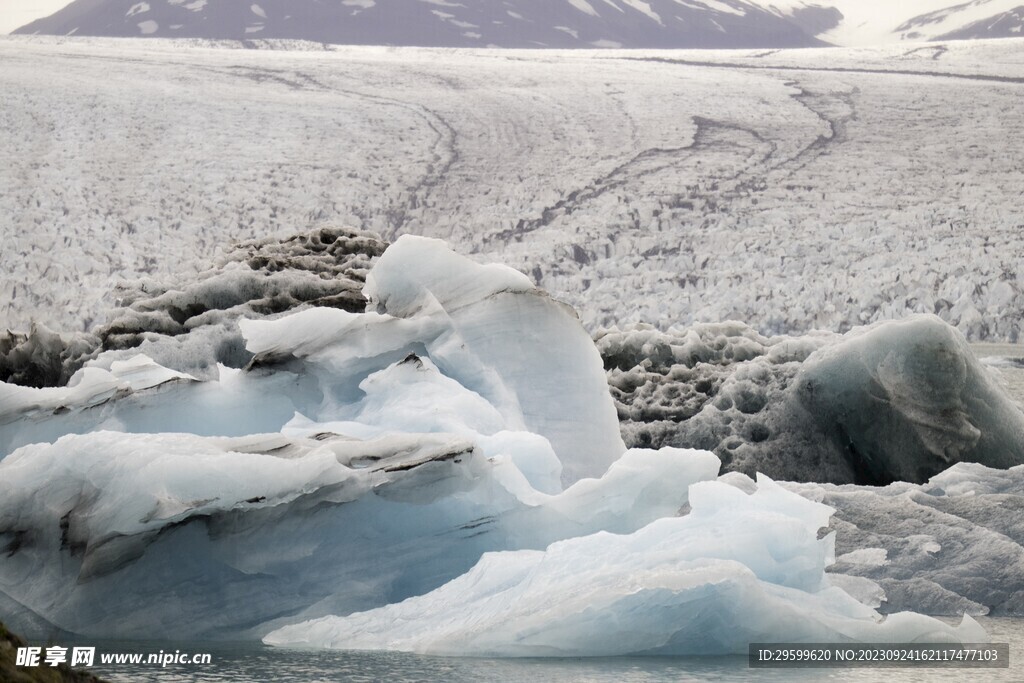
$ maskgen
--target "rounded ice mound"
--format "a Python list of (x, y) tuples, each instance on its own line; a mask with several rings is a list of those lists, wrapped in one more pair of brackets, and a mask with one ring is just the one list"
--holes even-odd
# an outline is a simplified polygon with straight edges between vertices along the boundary
[(885, 484), (897, 480), (921, 483), (958, 462), (973, 462), (1004, 469), (1024, 463), (1024, 416), (973, 354), (962, 334), (935, 316), (915, 316), (905, 320), (884, 323), (850, 333), (839, 343), (816, 352), (803, 366), (794, 389), (802, 405), (855, 470), (859, 481)]
[(537, 292), (534, 283), (523, 273), (502, 264), (477, 264), (453, 252), (442, 240), (405, 235), (394, 242), (385, 252), (385, 256), (368, 274), (363, 292), (369, 301), (370, 308), (402, 318), (410, 317), (435, 301), (447, 309), (454, 310), (476, 303), (503, 292), (516, 293)]
[(880, 323), (842, 335), (820, 333), (798, 337), (765, 337), (740, 322), (696, 326), (662, 332), (647, 327), (603, 332), (597, 336), (627, 445), (649, 447), (668, 445), (712, 450), (722, 459), (724, 469), (752, 475), (759, 471), (782, 480), (879, 485), (899, 480), (921, 483), (957, 462), (968, 461), (1004, 469), (1024, 462), (1024, 415), (973, 354), (960, 332), (934, 316), (915, 316), (902, 321)]
[(553, 543), (546, 550), (488, 553), (466, 574), (423, 596), (346, 617), (327, 617), (275, 630), (263, 640), (277, 646), (388, 650), (450, 655), (491, 656), (565, 656), (743, 654), (750, 642), (849, 642), (980, 641), (986, 638), (983, 630), (968, 616), (958, 628), (922, 615), (903, 613), (885, 618), (830, 583), (823, 570), (834, 558), (833, 535), (817, 539), (817, 529), (826, 524), (832, 509), (788, 492), (763, 476), (752, 496), (722, 482), (701, 482), (690, 486), (691, 512), (686, 516), (660, 519), (627, 536), (604, 532)]

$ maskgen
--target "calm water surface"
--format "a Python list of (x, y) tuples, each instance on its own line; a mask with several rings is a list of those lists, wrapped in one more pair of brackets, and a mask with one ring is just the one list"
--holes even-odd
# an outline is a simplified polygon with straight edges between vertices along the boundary
[(101, 653), (124, 652), (153, 653), (160, 651), (204, 652), (212, 655), (211, 666), (97, 666), (90, 670), (116, 683), (193, 683), (204, 682), (247, 683), (267, 681), (285, 683), (360, 682), (383, 681), (402, 683), (426, 681), (463, 682), (489, 681), (534, 683), (559, 682), (638, 683), (642, 682), (833, 681), (904, 683), (923, 683), (933, 681), (975, 681), (1017, 683), (1024, 681), (1024, 619), (979, 619), (994, 642), (1009, 642), (1011, 669), (868, 669), (850, 670), (828, 669), (748, 669), (746, 657), (682, 658), (677, 657), (560, 659), (497, 659), (432, 657), (394, 653), (301, 651), (270, 648), (257, 643), (231, 643), (111, 642), (93, 643)]

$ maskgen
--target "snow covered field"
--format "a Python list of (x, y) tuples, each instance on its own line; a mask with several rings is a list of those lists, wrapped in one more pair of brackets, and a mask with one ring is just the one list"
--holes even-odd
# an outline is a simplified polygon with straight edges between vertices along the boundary
[(588, 329), (639, 320), (666, 326), (737, 318), (764, 332), (835, 330), (911, 312), (935, 312), (975, 340), (1017, 340), (1023, 310), (1024, 140), (1018, 133), (1024, 80), (1024, 42), (1002, 41), (774, 52), (507, 52), (358, 48), (251, 51), (198, 43), (93, 39), (2, 38), (0, 42), (0, 188), (0, 326), (26, 327), (33, 318), (62, 329), (85, 329), (104, 317), (112, 279), (196, 272), (227, 242), (336, 224), (375, 231), (389, 238), (405, 232), (446, 238), (460, 252), (513, 265), (579, 311)]

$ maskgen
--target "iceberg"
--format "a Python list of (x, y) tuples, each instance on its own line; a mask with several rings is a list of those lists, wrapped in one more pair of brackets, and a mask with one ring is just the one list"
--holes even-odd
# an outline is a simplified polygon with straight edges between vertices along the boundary
[(958, 462), (973, 462), (1000, 469), (1024, 464), (1024, 414), (998, 383), (992, 372), (975, 357), (961, 333), (935, 316), (921, 315), (855, 329), (844, 335), (820, 333), (798, 337), (765, 337), (739, 322), (698, 325), (662, 333), (648, 326), (600, 332), (597, 336), (628, 446), (656, 448), (663, 445), (711, 450), (722, 459), (724, 469), (753, 476), (761, 471), (778, 480), (883, 486), (897, 480), (921, 484)]
[(572, 309), (548, 297), (519, 272), (501, 265), (479, 265), (454, 254), (440, 240), (403, 236), (387, 249), (367, 277), (366, 293), (370, 312), (356, 316), (335, 310), (328, 323), (321, 311), (309, 311), (287, 320), (242, 322), (248, 348), (258, 357), (292, 354), (320, 367), (327, 366), (336, 382), (332, 393), (341, 402), (355, 395), (343, 377), (362, 378), (367, 367), (377, 367), (421, 350), (443, 373), (482, 396), (516, 426), (548, 438), (562, 462), (565, 483), (602, 474), (624, 449), (613, 404), (609, 400), (602, 361)]
[(523, 460), (551, 478), (536, 437), (502, 433), (478, 448), (471, 439), (451, 434), (396, 434), (363, 440), (320, 433), (316, 438), (287, 437), (280, 434), (220, 437), (173, 434), (128, 434), (104, 431), (23, 447), (0, 464), (0, 550), (0, 591), (52, 626), (82, 635), (124, 637), (141, 632), (158, 637), (253, 637), (281, 617), (367, 608), (425, 592), (468, 569), (486, 551), (509, 548), (540, 548), (559, 538), (609, 527), (630, 531), (685, 506), (688, 483), (716, 476), (719, 461), (708, 453), (630, 451), (600, 480), (584, 480), (554, 496), (533, 489), (515, 463)]
[[(715, 477), (720, 463), (711, 455), (675, 449), (625, 451), (598, 353), (570, 309), (554, 301), (510, 268), (477, 265), (430, 239), (400, 238), (377, 262), (365, 288), (371, 310), (362, 313), (322, 306), (254, 320), (250, 303), (181, 338), (158, 336), (141, 345), (175, 370), (140, 352), (106, 351), (80, 368), (65, 387), (0, 386), (0, 550), (0, 591), (6, 604), (16, 604), (24, 626), (54, 628), (92, 636), (260, 636), (279, 622), (377, 606), (429, 591), (466, 571), (485, 551), (545, 547), (555, 540), (605, 529), (629, 532), (686, 506), (688, 483)], [(215, 348), (194, 353), (212, 328), (243, 337), (249, 361), (243, 369), (214, 362), (213, 373), (194, 360), (216, 358)], [(179, 305), (193, 288), (160, 295)]]
[(631, 534), (598, 533), (553, 543), (543, 551), (529, 550), (485, 554), (469, 572), (424, 596), (343, 617), (326, 617), (278, 629), (264, 637), (264, 642), (278, 646), (401, 651), (432, 654), (512, 657), (643, 655), (745, 654), (750, 642), (953, 642), (986, 640), (983, 629), (968, 616), (957, 628), (919, 614), (901, 613), (882, 619), (875, 611), (831, 584), (824, 570), (834, 559), (834, 535), (817, 538), (818, 529), (827, 525), (832, 509), (784, 490), (766, 477), (760, 477), (752, 495), (724, 482), (704, 481), (690, 486), (688, 515), (660, 519)]
[(934, 316), (916, 316), (903, 320), (884, 323), (851, 333), (835, 345), (820, 350), (807, 359), (794, 388), (800, 402), (856, 472), (859, 483), (886, 484), (896, 480), (920, 483), (959, 462), (980, 463), (1000, 470), (1024, 463), (1024, 414), (970, 350), (961, 332)]

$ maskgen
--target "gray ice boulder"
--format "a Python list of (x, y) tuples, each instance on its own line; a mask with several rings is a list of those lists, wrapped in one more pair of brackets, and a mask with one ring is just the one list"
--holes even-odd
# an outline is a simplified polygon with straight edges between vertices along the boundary
[(900, 321), (888, 322), (846, 335), (840, 343), (821, 349), (807, 360), (800, 372), (794, 389), (801, 405), (814, 417), (815, 424), (829, 437), (831, 444), (851, 465), (861, 481), (885, 484), (894, 481), (922, 482), (959, 462), (972, 462), (1003, 469), (1024, 463), (1024, 415), (974, 355), (961, 333), (934, 316), (916, 316)]
[(1000, 469), (1024, 463), (1024, 414), (1003, 389), (996, 376), (975, 357), (961, 333), (935, 316), (914, 316), (901, 321), (882, 322), (841, 335), (816, 333), (802, 337), (765, 337), (742, 323), (722, 323), (660, 332), (649, 327), (599, 333), (597, 339), (608, 373), (627, 445), (650, 447), (665, 445), (710, 449), (722, 459), (724, 471), (738, 471), (752, 476), (759, 471), (781, 480), (883, 485), (898, 480), (921, 483), (958, 462), (974, 462)]

